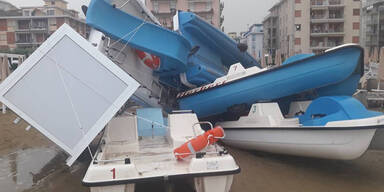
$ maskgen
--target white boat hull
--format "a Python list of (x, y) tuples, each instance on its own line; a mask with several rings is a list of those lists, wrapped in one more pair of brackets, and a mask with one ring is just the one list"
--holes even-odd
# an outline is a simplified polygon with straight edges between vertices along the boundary
[[(259, 103), (253, 105), (251, 110), (248, 116), (241, 117), (238, 121), (230, 121), (218, 123), (225, 129), (226, 136), (223, 141), (228, 145), (249, 150), (255, 150), (283, 154), (330, 159), (350, 160), (360, 157), (368, 148), (375, 133), (378, 128), (384, 128), (384, 115), (368, 118), (337, 121), (330, 121), (324, 126), (302, 126), (297, 118), (284, 118), (281, 113), (277, 103)], [(298, 102), (296, 107), (290, 107), (298, 111), (305, 111), (308, 102)], [(293, 110), (292, 114), (297, 113)]]
[(376, 129), (344, 129), (320, 130), (300, 128), (295, 129), (283, 128), (285, 129), (275, 128), (268, 128), (264, 129), (256, 128), (251, 129), (225, 129), (226, 133), (225, 143), (232, 146), (245, 149), (262, 151), (275, 153), (311, 157), (330, 159), (334, 159), (349, 160), (358, 158), (366, 151), (375, 133)]

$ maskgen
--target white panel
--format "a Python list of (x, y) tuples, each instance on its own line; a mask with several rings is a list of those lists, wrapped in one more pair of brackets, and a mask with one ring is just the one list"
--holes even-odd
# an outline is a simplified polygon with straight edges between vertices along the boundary
[(71, 155), (67, 162), (70, 166), (94, 138), (104, 127), (121, 107), (137, 89), (138, 83), (67, 25), (65, 24), (57, 31), (42, 45), (13, 73), (0, 85), (0, 100), (24, 119)]

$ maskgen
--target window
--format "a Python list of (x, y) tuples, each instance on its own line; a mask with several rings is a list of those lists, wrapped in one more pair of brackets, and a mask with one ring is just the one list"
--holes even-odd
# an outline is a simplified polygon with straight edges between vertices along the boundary
[(0, 34), (0, 41), (6, 41), (7, 39), (7, 35), (5, 34)]
[(195, 7), (195, 6), (194, 2), (189, 1), (188, 4), (188, 8), (190, 11), (194, 11)]
[(176, 9), (176, 1), (170, 1), (170, 9)]
[(296, 10), (295, 13), (295, 17), (301, 17), (301, 10)]
[(352, 41), (352, 43), (357, 43), (358, 45), (359, 41), (359, 36), (353, 36)]
[(301, 45), (301, 38), (295, 38), (295, 45)]
[(360, 28), (360, 23), (358, 22), (354, 22), (353, 25), (353, 29), (355, 30), (359, 30)]
[(7, 20), (5, 19), (0, 19), (0, 31), (7, 31)]
[(51, 5), (55, 5), (55, 1), (53, 1), (52, 0)]
[(23, 16), (31, 16), (31, 14), (29, 10), (24, 10), (23, 12)]
[(256, 35), (252, 35), (252, 41), (256, 41)]
[(206, 10), (208, 11), (212, 9), (212, 2), (207, 2), (206, 5)]
[(49, 25), (52, 26), (56, 26), (56, 19), (49, 19)]
[(301, 2), (301, 0), (295, 0), (296, 5), (297, 4), (300, 4)]
[(159, 3), (160, 2), (156, 1), (151, 2), (153, 3), (153, 8), (154, 12), (158, 12), (159, 10)]
[(360, 16), (360, 9), (353, 9), (353, 16)]
[(47, 10), (47, 15), (51, 16), (54, 15), (55, 15), (55, 10), (51, 9), (52, 10)]

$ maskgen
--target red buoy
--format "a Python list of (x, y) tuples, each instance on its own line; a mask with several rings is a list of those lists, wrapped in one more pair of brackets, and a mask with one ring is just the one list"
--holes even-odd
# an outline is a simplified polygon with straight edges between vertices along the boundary
[(154, 70), (158, 69), (160, 65), (160, 58), (158, 56), (152, 55), (143, 51), (139, 50), (135, 50), (136, 54), (145, 65)]
[(219, 140), (219, 139), (224, 137), (224, 129), (220, 126), (216, 126), (216, 127), (210, 130), (205, 132), (205, 133), (194, 138), (190, 140), (174, 150), (174, 154), (177, 159), (183, 159), (202, 150), (208, 146), (209, 145), (213, 144)]

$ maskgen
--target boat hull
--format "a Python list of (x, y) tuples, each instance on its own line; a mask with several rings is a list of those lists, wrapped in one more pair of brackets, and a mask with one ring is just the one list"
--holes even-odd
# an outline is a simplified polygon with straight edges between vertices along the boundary
[[(315, 56), (264, 71), (251, 75), (245, 76), (230, 82), (221, 83), (220, 85), (206, 88), (201, 88), (196, 91), (191, 91), (192, 94), (180, 94), (179, 101), (180, 109), (187, 110), (192, 110), (201, 118), (217, 115), (226, 112), (232, 106), (240, 104), (246, 104), (250, 105), (259, 101), (269, 101), (296, 94), (312, 90), (316, 93), (318, 91), (322, 91), (320, 96), (339, 95), (352, 95), (355, 91), (357, 87), (359, 78), (361, 75), (363, 51), (361, 47), (356, 45), (347, 45), (337, 49)], [(339, 84), (343, 84), (343, 86), (336, 86)], [(350, 78), (355, 76), (358, 78)]]
[(128, 45), (133, 48), (141, 50), (155, 55), (161, 57), (161, 66), (155, 71), (161, 76), (169, 76), (176, 75), (182, 72), (185, 72), (187, 68), (187, 60), (191, 45), (186, 39), (177, 33), (166, 29), (160, 26), (126, 13), (112, 5), (109, 0), (92, 0), (87, 11), (86, 22), (90, 26), (123, 43)]
[(246, 68), (260, 65), (253, 57), (246, 52), (241, 52), (238, 48), (236, 42), (221, 31), (211, 25), (195, 14), (190, 12), (185, 12), (181, 11), (178, 13), (179, 25), (179, 29), (182, 35), (191, 43), (192, 47), (197, 46), (201, 49), (193, 55), (195, 57), (191, 57), (191, 61), (194, 65), (190, 66), (186, 73), (186, 76), (189, 82), (198, 86), (213, 82), (217, 78), (223, 76), (228, 72), (228, 68), (233, 64), (240, 62)]
[(223, 141), (228, 145), (244, 149), (261, 151), (273, 153), (328, 159), (351, 160), (360, 157), (367, 149), (376, 131), (377, 127), (356, 128), (336, 128), (332, 129), (316, 128), (312, 128), (308, 129), (304, 128), (275, 128), (272, 127), (268, 128), (249, 128), (251, 129), (241, 128), (225, 129), (226, 137)]

